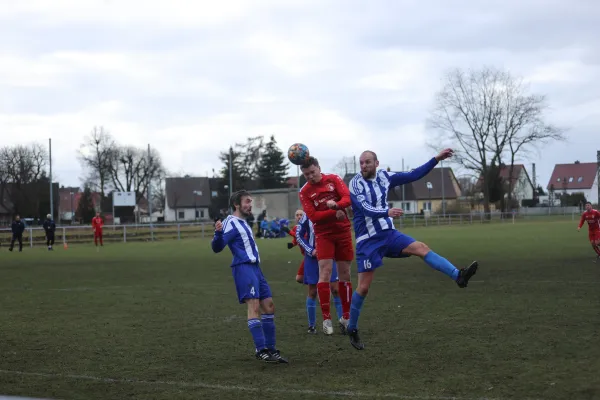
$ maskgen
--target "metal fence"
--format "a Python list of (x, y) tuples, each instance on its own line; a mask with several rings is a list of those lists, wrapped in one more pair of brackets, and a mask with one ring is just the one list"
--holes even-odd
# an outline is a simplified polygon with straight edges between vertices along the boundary
[[(530, 213), (505, 213), (497, 212), (489, 213), (451, 214), (441, 215), (435, 214), (427, 216), (419, 215), (412, 215), (404, 216), (394, 221), (397, 229), (424, 227), (508, 223), (514, 224), (530, 221), (574, 221), (579, 220), (580, 212), (566, 213), (536, 214)], [(213, 236), (213, 222), (209, 223), (148, 224), (114, 225), (105, 225), (103, 231), (103, 241), (108, 243), (121, 242), (140, 242), (191, 239), (198, 238), (209, 238)], [(88, 225), (67, 225), (58, 226), (55, 235), (56, 245), (87, 243), (93, 242), (94, 238), (92, 227)], [(24, 246), (45, 246), (46, 240), (43, 227), (26, 227), (23, 237)], [(11, 240), (11, 230), (6, 228), (0, 230), (0, 243), (4, 245)]]

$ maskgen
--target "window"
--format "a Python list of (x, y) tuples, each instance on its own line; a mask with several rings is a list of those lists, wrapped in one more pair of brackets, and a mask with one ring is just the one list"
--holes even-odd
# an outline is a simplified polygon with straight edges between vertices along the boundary
[(195, 218), (199, 218), (199, 210), (195, 210)]
[(582, 182), (583, 181), (583, 177), (581, 175), (579, 178), (578, 176), (577, 182)]
[(218, 195), (217, 191), (212, 191), (211, 194), (212, 197), (217, 197)]
[(569, 177), (568, 183), (569, 182), (570, 183), (571, 181), (572, 183), (574, 178), (573, 177)]
[(200, 218), (204, 218), (204, 210), (201, 210), (200, 213)]
[(410, 211), (411, 209), (410, 205), (412, 205), (408, 202), (405, 202), (403, 205), (404, 212), (405, 211)]
[(178, 213), (178, 217), (179, 219), (183, 219), (185, 218), (185, 214), (184, 211), (179, 211)]

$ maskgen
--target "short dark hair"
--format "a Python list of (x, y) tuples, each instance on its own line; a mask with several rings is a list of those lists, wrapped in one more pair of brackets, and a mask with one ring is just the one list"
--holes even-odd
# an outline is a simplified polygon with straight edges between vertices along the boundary
[(589, 204), (592, 205), (591, 201), (586, 201), (585, 205)]
[(241, 205), (241, 202), (242, 198), (247, 196), (251, 196), (249, 192), (245, 190), (240, 190), (236, 192), (235, 192), (231, 195), (229, 203), (230, 203), (230, 207), (234, 209), (236, 205)]
[(302, 164), (300, 168), (303, 169), (310, 168), (308, 167), (313, 166), (320, 167), (319, 163), (317, 159), (317, 158), (311, 156), (306, 162)]

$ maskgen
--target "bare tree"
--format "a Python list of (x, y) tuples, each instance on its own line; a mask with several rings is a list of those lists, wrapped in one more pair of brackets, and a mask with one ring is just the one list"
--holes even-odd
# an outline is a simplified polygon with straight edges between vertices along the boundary
[(149, 184), (159, 177), (164, 175), (164, 169), (160, 155), (157, 150), (152, 149), (149, 156), (146, 150), (137, 148), (130, 146), (116, 148), (111, 154), (110, 171), (110, 177), (112, 185), (116, 191), (134, 191), (136, 194), (136, 201), (139, 201), (143, 194), (147, 192)]
[(502, 70), (487, 67), (480, 70), (465, 72), (459, 69), (452, 70), (446, 75), (442, 89), (437, 94), (434, 108), (428, 120), (428, 125), (437, 130), (438, 135), (435, 139), (435, 147), (439, 148), (440, 144), (449, 145), (456, 150), (455, 162), (481, 176), (485, 212), (490, 212), (490, 183), (497, 179), (504, 158), (509, 158), (511, 163), (508, 179), (510, 183), (516, 158), (531, 149), (552, 140), (563, 140), (562, 131), (558, 128), (544, 122), (543, 115), (547, 108), (545, 96), (529, 94), (527, 86), (507, 72)]
[(343, 178), (348, 174), (353, 174), (357, 173), (357, 162), (356, 157), (352, 156), (345, 156), (337, 162), (332, 171)]
[(105, 192), (110, 181), (110, 173), (113, 156), (117, 146), (111, 135), (103, 126), (93, 128), (89, 136), (86, 137), (84, 143), (81, 144), (78, 157), (80, 162), (87, 173), (84, 182), (100, 192), (100, 209), (102, 209), (102, 202), (105, 196)]
[(46, 148), (40, 144), (36, 143), (28, 145), (7, 146), (0, 149), (0, 205), (7, 209), (10, 209), (14, 212), (18, 212), (18, 208), (25, 209), (29, 212), (37, 212), (37, 207), (32, 203), (39, 202), (37, 188), (29, 188), (32, 190), (26, 190), (26, 186), (37, 183), (43, 179), (47, 179), (46, 170), (48, 163), (48, 154)]

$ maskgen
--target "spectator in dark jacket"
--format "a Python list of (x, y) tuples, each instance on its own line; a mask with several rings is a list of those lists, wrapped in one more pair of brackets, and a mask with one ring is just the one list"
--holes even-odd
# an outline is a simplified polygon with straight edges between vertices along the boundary
[(17, 215), (11, 226), (12, 236), (11, 243), (8, 251), (13, 251), (15, 241), (18, 241), (19, 245), (19, 252), (21, 252), (23, 247), (23, 233), (25, 229), (24, 223), (20, 220), (20, 216)]

